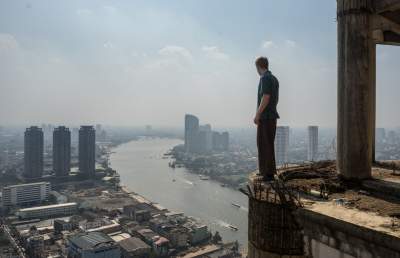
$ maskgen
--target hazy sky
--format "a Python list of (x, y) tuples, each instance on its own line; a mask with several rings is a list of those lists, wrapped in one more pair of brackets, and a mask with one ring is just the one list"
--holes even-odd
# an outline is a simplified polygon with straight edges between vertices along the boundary
[[(256, 106), (256, 94), (258, 79), (254, 66), (254, 58), (263, 54), (270, 58), (271, 69), (281, 82), (279, 110), (282, 119), (278, 123), (293, 126), (316, 124), (323, 126), (336, 126), (336, 0), (212, 0), (72, 1), (37, 1), (1, 0), (0, 8), (0, 124), (40, 124), (44, 122), (59, 124), (81, 124), (100, 123), (110, 125), (143, 125), (182, 126), (184, 113), (196, 114), (203, 123), (210, 123), (214, 126), (251, 126)], [(399, 106), (400, 87), (398, 77), (400, 62), (400, 47), (378, 47), (378, 126), (400, 126)]]

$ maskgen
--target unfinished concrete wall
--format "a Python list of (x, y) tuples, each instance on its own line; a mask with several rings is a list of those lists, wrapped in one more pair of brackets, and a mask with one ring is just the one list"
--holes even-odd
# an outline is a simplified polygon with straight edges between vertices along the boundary
[(305, 257), (316, 258), (376, 258), (380, 257), (385, 258), (400, 258), (400, 239), (393, 236), (353, 224), (349, 223), (308, 210), (301, 209), (296, 212), (298, 221), (303, 226), (303, 230), (305, 249)]
[(248, 235), (248, 258), (255, 258), (286, 257), (298, 258), (303, 257), (303, 237), (301, 229), (296, 220), (293, 212), (298, 206), (293, 198), (294, 194), (291, 189), (287, 188), (282, 184), (277, 181), (273, 183), (268, 183), (262, 182), (261, 178), (254, 175), (250, 176), (250, 184), (248, 196), (249, 200)]

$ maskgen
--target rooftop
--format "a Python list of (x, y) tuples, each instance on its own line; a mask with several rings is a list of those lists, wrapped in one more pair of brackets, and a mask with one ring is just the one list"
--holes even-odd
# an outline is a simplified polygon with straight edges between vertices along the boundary
[[(372, 173), (373, 177), (360, 183), (347, 182), (341, 180), (336, 171), (336, 165), (332, 162), (321, 162), (312, 164), (280, 169), (279, 176), (285, 183), (285, 187), (293, 189), (297, 196), (295, 198), (301, 206), (303, 210), (306, 210), (330, 217), (362, 227), (388, 234), (396, 237), (400, 237), (400, 172), (396, 173), (396, 169), (390, 168), (395, 163), (379, 163), (374, 165)], [(253, 173), (250, 178), (253, 185), (257, 185), (257, 176)], [(264, 194), (263, 198), (272, 198), (273, 195)], [(272, 188), (264, 183), (260, 183), (266, 188)]]
[(18, 211), (23, 212), (32, 211), (44, 209), (48, 209), (60, 207), (68, 207), (75, 206), (78, 204), (74, 202), (71, 202), (69, 203), (56, 204), (52, 205), (39, 206), (28, 208), (21, 209)]
[(36, 182), (34, 183), (21, 184), (15, 185), (11, 185), (4, 187), (5, 189), (8, 188), (14, 188), (28, 186), (40, 185), (47, 184), (51, 184), (48, 182)]
[(150, 246), (148, 245), (140, 239), (135, 237), (131, 237), (120, 241), (119, 244), (121, 247), (122, 248), (128, 252), (132, 252), (137, 250), (140, 249), (150, 248)]
[(212, 245), (208, 245), (201, 248), (196, 251), (189, 253), (181, 257), (184, 258), (188, 258), (203, 257), (208, 254), (215, 252), (221, 249), (221, 247), (213, 244)]
[(70, 238), (70, 242), (82, 249), (91, 249), (96, 247), (100, 245), (104, 245), (113, 244), (115, 243), (113, 239), (107, 235), (103, 233), (99, 232), (90, 232), (88, 233), (82, 233)]

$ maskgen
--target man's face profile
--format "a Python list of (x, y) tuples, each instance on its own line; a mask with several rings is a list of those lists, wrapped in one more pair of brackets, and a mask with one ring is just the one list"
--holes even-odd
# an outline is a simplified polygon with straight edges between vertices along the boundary
[(265, 69), (262, 68), (256, 65), (256, 67), (257, 71), (260, 76), (265, 72)]

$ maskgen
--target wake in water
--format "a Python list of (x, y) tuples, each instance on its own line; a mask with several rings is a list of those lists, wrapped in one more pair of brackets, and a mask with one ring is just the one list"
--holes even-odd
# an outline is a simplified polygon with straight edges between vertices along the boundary
[(194, 185), (194, 183), (188, 180), (181, 178), (179, 178), (181, 181), (185, 183), (190, 185)]
[(241, 206), (240, 209), (246, 212), (248, 212), (248, 208)]
[(229, 228), (230, 224), (224, 221), (217, 219), (215, 222), (215, 224), (221, 226), (222, 227)]

